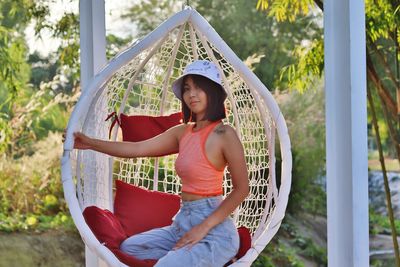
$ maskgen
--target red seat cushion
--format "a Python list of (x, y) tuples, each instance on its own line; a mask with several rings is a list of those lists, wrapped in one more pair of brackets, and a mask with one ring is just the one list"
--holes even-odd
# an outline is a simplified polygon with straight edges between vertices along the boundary
[(145, 260), (140, 260), (132, 256), (125, 253), (118, 249), (113, 249), (111, 250), (118, 259), (125, 264), (129, 266), (136, 267), (151, 267), (155, 265), (157, 261), (158, 260), (151, 260), (153, 259)]
[(180, 207), (180, 197), (177, 195), (169, 194), (161, 192), (146, 190), (119, 180), (116, 180), (116, 192), (114, 206), (114, 212), (121, 224), (127, 236), (129, 236), (152, 229), (166, 226), (172, 224), (172, 218), (178, 211)]
[(240, 245), (239, 250), (236, 256), (234, 257), (237, 259), (239, 259), (244, 256), (251, 247), (251, 234), (248, 228), (242, 226), (238, 228), (238, 230), (240, 241)]
[(120, 122), (124, 141), (136, 142), (145, 140), (151, 138), (160, 134), (168, 129), (181, 123), (182, 116), (181, 112), (177, 112), (168, 116), (160, 116), (156, 117), (136, 115), (130, 116), (120, 113)]
[[(117, 190), (115, 200), (115, 215), (109, 211), (101, 209), (95, 206), (88, 207), (84, 210), (83, 215), (90, 228), (99, 241), (109, 248), (116, 256), (119, 260), (129, 266), (142, 267), (151, 267), (155, 265), (156, 260), (140, 260), (119, 250), (120, 243), (131, 235), (159, 227), (163, 227), (172, 223), (172, 218), (180, 208), (180, 197), (175, 195), (146, 190), (117, 180), (116, 183)], [(240, 239), (240, 247), (235, 259), (238, 259), (245, 255), (248, 250), (251, 246), (251, 235), (249, 230), (244, 227), (239, 227), (238, 231)]]
[(99, 208), (95, 206), (89, 206), (84, 210), (83, 215), (87, 224), (101, 244), (102, 243), (111, 250), (118, 259), (122, 262), (129, 266), (140, 267), (150, 267), (154, 266), (157, 261), (155, 260), (141, 260), (134, 257), (123, 252), (119, 248), (120, 244), (128, 237), (125, 233), (120, 223), (113, 213), (108, 210), (104, 210)]
[(237, 229), (238, 231), (240, 242), (240, 244), (238, 252), (234, 258), (224, 265), (224, 267), (228, 266), (239, 259), (244, 256), (251, 247), (251, 234), (248, 228), (242, 226)]
[(111, 249), (115, 248), (119, 248), (121, 242), (125, 240), (127, 236), (120, 223), (113, 213), (108, 210), (104, 210), (99, 208), (95, 206), (91, 206), (84, 209), (83, 215), (87, 224), (100, 243), (104, 243), (104, 245)]

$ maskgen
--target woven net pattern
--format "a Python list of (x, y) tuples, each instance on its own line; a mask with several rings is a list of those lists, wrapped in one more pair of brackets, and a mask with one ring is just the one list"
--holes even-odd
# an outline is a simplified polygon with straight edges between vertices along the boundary
[[(97, 102), (107, 101), (107, 113), (116, 111), (131, 115), (168, 115), (181, 110), (181, 103), (172, 93), (171, 84), (182, 73), (185, 66), (196, 59), (207, 59), (217, 64), (223, 72), (223, 83), (228, 93), (226, 103), (227, 117), (224, 122), (233, 126), (236, 130), (243, 144), (249, 175), (251, 192), (235, 214), (234, 218), (237, 226), (247, 226), (253, 235), (260, 231), (259, 225), (268, 225), (270, 214), (274, 210), (276, 201), (274, 172), (270, 171), (270, 163), (274, 157), (273, 153), (275, 128), (267, 109), (255, 91), (251, 89), (219, 51), (188, 23), (170, 31), (166, 37), (140, 53), (130, 62), (121, 68), (109, 79), (104, 88), (104, 93), (93, 100)], [(118, 179), (150, 189), (177, 194), (180, 193), (180, 178), (175, 174), (174, 164), (176, 154), (159, 158), (113, 159), (110, 173), (113, 179)], [(83, 202), (91, 196), (90, 188), (96, 191), (96, 186), (86, 187), (84, 180), (78, 178), (77, 184), (80, 194), (79, 199)], [(225, 195), (229, 194), (232, 189), (230, 174), (227, 168), (223, 184)], [(111, 122), (104, 122), (103, 118), (99, 121), (107, 132)], [(106, 201), (110, 201), (110, 195), (105, 193), (103, 197)], [(119, 140), (120, 132), (113, 137)]]

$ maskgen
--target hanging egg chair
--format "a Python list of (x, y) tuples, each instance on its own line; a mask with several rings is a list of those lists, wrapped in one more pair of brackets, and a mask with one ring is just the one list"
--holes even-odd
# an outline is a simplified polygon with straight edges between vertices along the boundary
[[(113, 211), (114, 207), (113, 185), (117, 180), (150, 190), (179, 195), (180, 191), (180, 182), (174, 168), (176, 154), (155, 158), (120, 159), (91, 151), (73, 150), (73, 132), (81, 131), (93, 137), (106, 139), (113, 120), (104, 121), (106, 115), (115, 112), (115, 120), (119, 121), (125, 116), (167, 116), (181, 111), (181, 103), (174, 95), (171, 89), (172, 82), (180, 76), (185, 66), (194, 60), (205, 59), (213, 62), (221, 69), (223, 85), (229, 95), (225, 103), (227, 116), (223, 123), (229, 124), (235, 129), (243, 145), (249, 174), (250, 194), (232, 216), (237, 226), (248, 228), (251, 236), (250, 248), (239, 258), (228, 266), (250, 266), (276, 233), (284, 217), (290, 191), (292, 162), (289, 137), (285, 121), (279, 108), (269, 91), (255, 75), (234, 53), (204, 18), (194, 9), (187, 7), (167, 20), (143, 39), (116, 56), (98, 73), (84, 90), (69, 120), (62, 160), (62, 179), (66, 201), (75, 224), (86, 245), (111, 266), (126, 266), (122, 258), (98, 240), (82, 214), (85, 208), (93, 205)], [(116, 123), (110, 132), (111, 140), (121, 140), (122, 125)], [(232, 188), (229, 171), (226, 169), (223, 183), (224, 195), (228, 195)], [(275, 148), (280, 148), (281, 163), (276, 167)], [(279, 140), (279, 147), (274, 143)], [(147, 203), (139, 203), (145, 207)]]

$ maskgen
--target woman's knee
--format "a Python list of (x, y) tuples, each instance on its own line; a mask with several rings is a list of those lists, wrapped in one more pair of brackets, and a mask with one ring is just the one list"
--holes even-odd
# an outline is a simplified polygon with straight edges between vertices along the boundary
[(134, 254), (135, 251), (140, 250), (141, 250), (140, 242), (137, 242), (136, 238), (133, 236), (124, 240), (120, 245), (120, 250), (127, 253), (132, 254)]
[(181, 249), (169, 251), (165, 256), (159, 259), (157, 263), (154, 267), (182, 267), (193, 266), (191, 256), (189, 250), (186, 248), (181, 248)]
[(129, 239), (125, 239), (120, 245), (120, 247), (119, 247), (121, 251), (126, 252), (127, 252), (127, 251), (129, 247), (127, 240)]

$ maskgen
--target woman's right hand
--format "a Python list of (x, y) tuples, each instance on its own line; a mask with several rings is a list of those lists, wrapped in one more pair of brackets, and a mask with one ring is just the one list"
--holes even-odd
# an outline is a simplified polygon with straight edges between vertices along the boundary
[(74, 149), (79, 149), (83, 150), (92, 148), (91, 147), (90, 144), (91, 138), (80, 132), (75, 132), (73, 133), (74, 139)]

